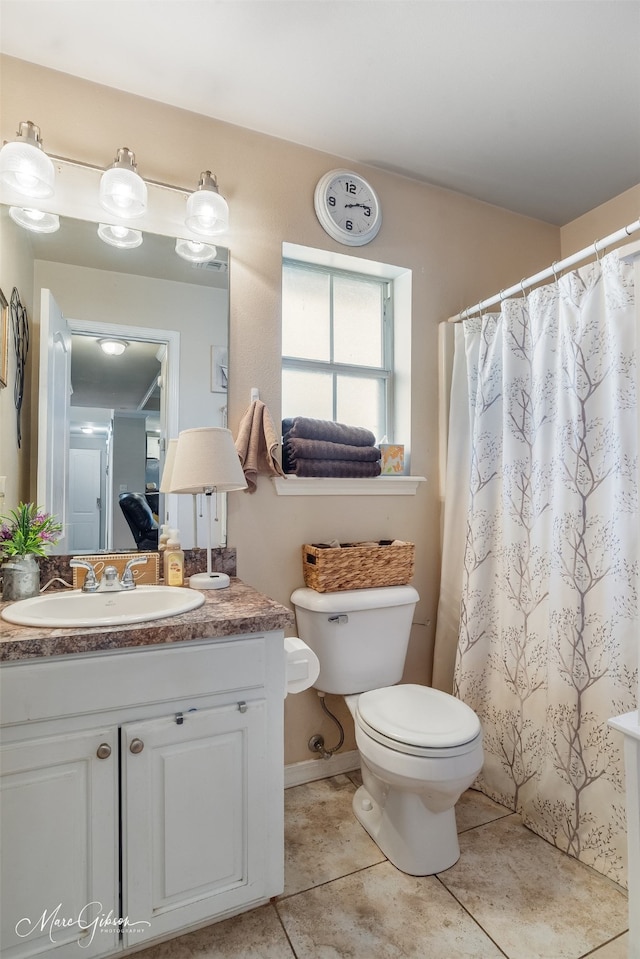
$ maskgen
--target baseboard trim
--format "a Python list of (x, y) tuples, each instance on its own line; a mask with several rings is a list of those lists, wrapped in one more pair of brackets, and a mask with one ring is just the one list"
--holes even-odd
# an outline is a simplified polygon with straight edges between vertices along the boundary
[(358, 749), (336, 754), (328, 759), (313, 759), (285, 765), (284, 784), (286, 788), (330, 777), (342, 773), (353, 771), (360, 768), (360, 757)]

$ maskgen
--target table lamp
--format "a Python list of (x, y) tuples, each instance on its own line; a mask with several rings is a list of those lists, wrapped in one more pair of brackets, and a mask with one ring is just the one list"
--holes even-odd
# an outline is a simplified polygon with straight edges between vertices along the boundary
[(214, 493), (245, 489), (247, 485), (230, 429), (216, 427), (207, 427), (182, 430), (178, 437), (168, 491), (195, 494), (204, 493), (206, 498), (207, 552), (207, 572), (195, 574), (190, 577), (189, 586), (198, 589), (220, 588), (219, 575), (212, 572), (211, 537), (211, 497)]

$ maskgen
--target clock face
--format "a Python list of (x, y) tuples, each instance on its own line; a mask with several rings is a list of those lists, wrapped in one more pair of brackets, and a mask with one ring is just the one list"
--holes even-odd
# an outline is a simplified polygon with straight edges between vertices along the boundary
[(327, 233), (339, 242), (353, 246), (364, 245), (373, 239), (380, 229), (382, 216), (378, 198), (372, 187), (361, 176), (345, 170), (334, 170), (324, 175), (318, 183), (315, 191), (314, 200), (317, 217)]

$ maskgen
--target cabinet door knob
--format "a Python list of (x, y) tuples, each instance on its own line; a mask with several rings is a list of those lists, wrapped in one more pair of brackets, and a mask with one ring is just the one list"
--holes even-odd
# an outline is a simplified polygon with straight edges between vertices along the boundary
[(131, 741), (130, 748), (130, 752), (134, 754), (138, 754), (142, 752), (144, 748), (144, 744), (142, 740), (136, 738)]
[(242, 701), (238, 702), (238, 710), (242, 713), (246, 713), (248, 708), (247, 704), (245, 701)]
[(102, 760), (106, 759), (110, 757), (112, 751), (111, 746), (107, 743), (101, 743), (98, 747), (96, 752), (97, 758)]

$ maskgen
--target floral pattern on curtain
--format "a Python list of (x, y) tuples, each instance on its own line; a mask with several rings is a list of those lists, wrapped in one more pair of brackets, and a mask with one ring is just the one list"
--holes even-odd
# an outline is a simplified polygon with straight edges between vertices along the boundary
[(637, 594), (638, 555), (636, 347), (633, 274), (615, 252), (522, 298), (502, 302), (501, 312), (464, 323), (471, 437), (469, 508), (465, 542), (460, 629), (453, 691), (479, 714), (484, 730), (485, 763), (476, 786), (495, 800), (520, 812), (526, 825), (553, 844), (618, 882), (626, 882), (626, 841), (622, 742), (606, 723), (610, 717), (636, 708), (638, 623)]

